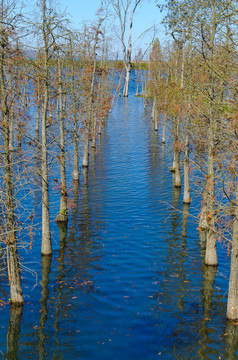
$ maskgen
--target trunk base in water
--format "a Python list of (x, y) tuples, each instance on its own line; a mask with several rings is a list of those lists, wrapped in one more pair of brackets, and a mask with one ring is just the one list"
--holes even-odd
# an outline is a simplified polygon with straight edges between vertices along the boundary
[(21, 301), (15, 302), (11, 300), (9, 300), (9, 305), (10, 303), (11, 307), (16, 308), (14, 307), (23, 308), (24, 304), (24, 301), (20, 302)]
[(188, 196), (184, 196), (183, 203), (186, 204), (190, 204), (191, 200), (189, 196), (188, 194)]
[(62, 214), (60, 213), (58, 214), (56, 219), (57, 223), (67, 223), (68, 221), (68, 215), (66, 214)]

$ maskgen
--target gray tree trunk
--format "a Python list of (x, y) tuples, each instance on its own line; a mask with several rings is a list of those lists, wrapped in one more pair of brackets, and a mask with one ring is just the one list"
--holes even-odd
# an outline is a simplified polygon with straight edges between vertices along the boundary
[(174, 162), (173, 166), (174, 170), (174, 186), (178, 188), (182, 187), (181, 186), (181, 182), (180, 165), (180, 156), (179, 143), (178, 145), (179, 140), (180, 128), (180, 123), (179, 118), (176, 117), (175, 122), (175, 136), (174, 143), (175, 141), (174, 148)]
[[(6, 226), (7, 234), (7, 239), (6, 243), (7, 247), (8, 272), (10, 287), (10, 302), (15, 305), (23, 305), (23, 298), (20, 274), (20, 270), (17, 249), (17, 244), (15, 230), (14, 205), (12, 174), (12, 169), (10, 145), (10, 117), (8, 103), (7, 99), (8, 93), (5, 82), (4, 69), (4, 64), (5, 48), (7, 41), (7, 35), (3, 19), (0, 26), (0, 82), (1, 104), (1, 112), (4, 142), (4, 169), (5, 173), (4, 175), (6, 194), (6, 205), (7, 217), (6, 215), (7, 222)], [(2, 2), (1, 7), (1, 18), (3, 17), (4, 11)]]
[(165, 144), (166, 140), (166, 114), (164, 114), (163, 124), (162, 139), (162, 143)]
[(62, 84), (62, 67), (61, 65), (59, 55), (58, 58), (58, 65), (59, 87), (59, 109), (60, 115), (59, 113), (60, 127), (60, 190), (61, 194), (60, 203), (60, 210), (58, 215), (57, 216), (57, 222), (67, 222), (68, 220), (67, 194), (66, 185), (66, 180), (65, 157), (65, 150), (64, 119), (63, 97)]
[(189, 204), (191, 200), (190, 197), (190, 193), (189, 174), (189, 139), (188, 135), (186, 136), (185, 145), (184, 164), (184, 186), (183, 203), (185, 204)]
[(214, 125), (212, 120), (209, 127), (209, 141), (208, 164), (208, 177), (206, 187), (206, 193), (207, 201), (206, 199), (207, 206), (207, 210), (206, 219), (208, 223), (207, 236), (206, 250), (205, 255), (205, 264), (208, 265), (216, 266), (218, 265), (216, 245), (215, 228), (215, 220), (214, 197), (214, 131), (213, 129)]
[(233, 226), (233, 235), (232, 242), (231, 261), (230, 272), (229, 287), (228, 295), (227, 312), (226, 317), (230, 320), (232, 320), (237, 321), (238, 319), (238, 187), (237, 185), (236, 194), (236, 203), (234, 211)]
[(86, 126), (85, 138), (84, 143), (84, 151), (83, 156), (82, 167), (88, 167), (89, 163), (89, 124), (87, 125)]
[(47, 151), (47, 114), (49, 99), (49, 55), (48, 57), (49, 46), (48, 42), (49, 40), (49, 36), (46, 15), (46, 0), (43, 0), (43, 14), (42, 12), (43, 20), (42, 29), (44, 41), (44, 97), (42, 113), (42, 238), (41, 251), (42, 255), (50, 255), (52, 252), (50, 225), (49, 198), (48, 181), (48, 174)]

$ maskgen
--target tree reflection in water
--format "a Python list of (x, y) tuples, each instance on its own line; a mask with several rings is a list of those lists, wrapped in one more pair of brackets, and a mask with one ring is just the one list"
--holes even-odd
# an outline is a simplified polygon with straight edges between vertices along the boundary
[(210, 335), (212, 332), (208, 325), (211, 319), (211, 312), (212, 300), (214, 289), (214, 282), (216, 277), (217, 271), (217, 267), (202, 265), (203, 287), (201, 292), (202, 296), (203, 315), (198, 332), (201, 338), (198, 342), (200, 346), (197, 352), (199, 359), (204, 360), (202, 359), (207, 359), (207, 354), (213, 351), (208, 345), (213, 343), (212, 337)]
[(17, 359), (18, 343), (19, 335), (20, 333), (21, 321), (23, 310), (23, 306), (11, 306), (10, 313), (10, 317), (8, 330), (7, 337), (7, 350), (6, 359), (13, 360)]
[(48, 286), (50, 281), (49, 279), (49, 275), (51, 270), (51, 266), (52, 256), (41, 256), (41, 264), (42, 266), (41, 271), (42, 279), (40, 283), (42, 287), (40, 303), (41, 305), (41, 311), (39, 328), (38, 332), (39, 338), (38, 348), (39, 352), (39, 359), (42, 360), (45, 358), (45, 351), (44, 347), (46, 336), (44, 332), (45, 325), (47, 320), (48, 310), (47, 305), (49, 294)]

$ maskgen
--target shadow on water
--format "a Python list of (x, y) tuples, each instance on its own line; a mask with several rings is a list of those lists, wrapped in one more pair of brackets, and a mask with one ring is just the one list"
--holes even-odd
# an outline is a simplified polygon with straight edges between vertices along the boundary
[(225, 348), (225, 360), (237, 360), (238, 356), (238, 324), (230, 321), (227, 321), (226, 326), (225, 335), (224, 333), (226, 347)]
[(41, 267), (42, 265), (41, 272), (42, 279), (40, 282), (42, 288), (41, 293), (41, 297), (40, 301), (41, 307), (41, 311), (39, 327), (38, 334), (39, 340), (38, 347), (39, 355), (39, 359), (45, 359), (45, 342), (46, 338), (45, 331), (45, 325), (47, 321), (48, 317), (48, 308), (47, 304), (49, 296), (49, 291), (48, 286), (50, 281), (49, 278), (50, 273), (51, 269), (52, 256), (41, 256)]
[(212, 301), (214, 289), (214, 284), (217, 272), (217, 268), (215, 267), (203, 265), (202, 268), (203, 283), (203, 287), (201, 291), (202, 299), (202, 309), (203, 307), (202, 319), (200, 323), (200, 328), (198, 332), (201, 338), (198, 342), (199, 348), (197, 352), (199, 359), (204, 360), (208, 358), (208, 354), (213, 352), (213, 348), (209, 346), (213, 343), (213, 341), (210, 335), (215, 331), (210, 328), (210, 323), (212, 314), (211, 313)]
[(67, 241), (67, 265), (72, 270), (71, 274), (68, 268), (68, 272), (72, 279), (67, 279), (72, 285), (83, 289), (90, 288), (93, 283), (88, 269), (91, 268), (91, 262), (94, 261), (94, 250), (95, 244), (92, 231), (95, 220), (95, 213), (92, 217), (92, 210), (90, 205), (89, 192), (89, 173), (87, 168), (82, 168), (82, 182), (80, 185), (80, 192), (75, 186), (74, 191), (74, 202), (78, 205), (72, 213), (72, 225), (69, 230), (69, 235)]
[(182, 221), (182, 235), (184, 238), (185, 239), (187, 235), (187, 229), (189, 216), (189, 212), (190, 204), (183, 204), (183, 208)]
[(174, 276), (176, 292), (177, 306), (179, 310), (178, 316), (180, 319), (180, 315), (184, 310), (184, 297), (186, 296), (187, 288), (187, 280), (186, 282), (187, 275), (184, 269), (184, 264), (186, 260), (187, 249), (186, 238), (186, 230), (188, 218), (188, 213), (183, 211), (182, 233), (182, 237), (180, 233), (181, 229), (181, 213), (176, 209), (179, 209), (179, 204), (180, 200), (181, 192), (180, 188), (173, 188), (172, 202), (171, 217), (171, 233), (170, 240), (168, 240), (169, 248), (168, 256), (170, 260), (168, 258), (168, 263), (171, 263), (170, 275)]
[(63, 282), (65, 277), (65, 263), (64, 263), (66, 243), (67, 233), (67, 223), (60, 223), (58, 225), (60, 237), (59, 242), (60, 246), (57, 259), (58, 265), (57, 267), (58, 273), (56, 280), (57, 285), (55, 286), (55, 290), (57, 294), (56, 296), (57, 302), (55, 306), (55, 317), (54, 328), (55, 330), (54, 337), (56, 344), (56, 348), (52, 357), (54, 359), (58, 359), (63, 358), (60, 350), (59, 352), (60, 346), (60, 338), (58, 338), (58, 334), (60, 330), (59, 324), (62, 311), (62, 308), (66, 306), (65, 298), (63, 298), (64, 284)]
[(18, 343), (20, 331), (22, 314), (23, 312), (23, 306), (19, 307), (17, 307), (11, 306), (10, 311), (10, 317), (8, 330), (7, 337), (7, 348), (6, 359), (11, 360), (17, 360)]

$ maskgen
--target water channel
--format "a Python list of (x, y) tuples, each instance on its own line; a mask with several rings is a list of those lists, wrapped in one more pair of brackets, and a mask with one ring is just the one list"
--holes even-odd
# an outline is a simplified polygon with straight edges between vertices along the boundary
[[(35, 272), (23, 271), (23, 286), (25, 297), (25, 305), (22, 313), (5, 305), (0, 306), (0, 359), (69, 359), (96, 360), (213, 359), (237, 359), (237, 349), (238, 331), (235, 326), (226, 322), (225, 318), (230, 260), (222, 244), (218, 246), (219, 264), (217, 271), (203, 266), (203, 250), (200, 246), (195, 218), (198, 214), (200, 198), (192, 191), (193, 200), (189, 208), (184, 207), (182, 201), (182, 191), (173, 188), (172, 176), (169, 171), (172, 161), (169, 145), (161, 145), (161, 134), (154, 132), (150, 117), (151, 108), (144, 109), (143, 99), (131, 95), (128, 99), (118, 98), (112, 112), (109, 116), (96, 152), (91, 152), (89, 172), (81, 174), (79, 189), (72, 189), (71, 197), (76, 206), (72, 208), (68, 228), (58, 228), (54, 221), (58, 207), (52, 215), (52, 229), (54, 253), (52, 259), (40, 259), (40, 233), (35, 233), (32, 250), (22, 253), (23, 264)], [(7, 277), (0, 279), (0, 295), (7, 303), (8, 295)], [(51, 202), (55, 201), (52, 194)]]

